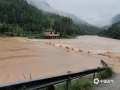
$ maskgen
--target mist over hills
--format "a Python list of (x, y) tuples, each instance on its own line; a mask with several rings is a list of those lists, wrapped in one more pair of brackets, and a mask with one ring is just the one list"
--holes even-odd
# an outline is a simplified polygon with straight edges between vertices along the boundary
[(112, 24), (108, 26), (103, 27), (104, 30), (99, 33), (98, 35), (100, 36), (112, 38), (116, 39), (120, 39), (120, 14), (117, 15), (113, 17), (111, 22)]
[(117, 15), (115, 15), (115, 16), (111, 18), (111, 24), (109, 25), (107, 25), (100, 28), (102, 29), (106, 29), (107, 30), (110, 26), (111, 28), (112, 24), (117, 24), (116, 23), (120, 22), (120, 14)]
[(80, 26), (82, 30), (87, 30), (92, 32), (96, 32), (97, 33), (101, 31), (102, 30), (86, 22), (74, 15), (69, 13), (67, 13), (53, 9), (46, 1), (36, 0), (27, 0), (28, 3), (36, 7), (40, 10), (42, 10), (48, 12), (59, 14), (59, 15), (64, 16), (70, 17), (73, 21), (74, 23)]
[(117, 15), (112, 18), (112, 24), (116, 23), (120, 21), (120, 14)]
[(74, 22), (75, 20), (75, 24), (77, 22), (81, 24), (82, 24), (91, 25), (86, 22), (80, 19), (76, 16), (72, 14), (68, 13), (67, 13), (53, 9), (46, 1), (42, 1), (34, 0), (35, 1), (31, 0), (27, 0), (29, 4), (30, 4), (36, 7), (41, 10), (48, 12), (50, 12), (58, 14), (63, 16), (67, 16), (73, 19)]
[(109, 24), (111, 25), (107, 25), (100, 28), (103, 29), (107, 30), (110, 26), (111, 27), (112, 24)]

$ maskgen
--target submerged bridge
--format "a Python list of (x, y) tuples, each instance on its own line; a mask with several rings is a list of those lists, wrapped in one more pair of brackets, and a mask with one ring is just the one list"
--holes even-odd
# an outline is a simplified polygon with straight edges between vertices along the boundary
[(107, 70), (108, 67), (106, 63), (102, 60), (101, 59), (101, 64), (102, 62), (103, 66), (102, 68), (98, 67), (99, 68), (90, 69), (83, 71), (73, 73), (72, 74), (69, 70), (67, 74), (58, 75), (44, 78), (39, 78), (26, 80), (10, 83), (0, 84), (0, 90), (38, 90), (46, 87), (47, 89), (45, 90), (55, 90), (55, 89), (54, 85), (59, 84), (65, 82), (66, 82), (66, 89), (64, 90), (68, 90), (68, 86), (70, 81), (78, 78), (81, 77), (88, 75), (94, 74), (93, 75), (93, 79), (95, 78), (95, 74), (105, 70)]

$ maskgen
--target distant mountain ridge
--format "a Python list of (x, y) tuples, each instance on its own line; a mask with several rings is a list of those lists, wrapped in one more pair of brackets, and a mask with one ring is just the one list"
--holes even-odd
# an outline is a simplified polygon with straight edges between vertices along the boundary
[(54, 13), (58, 14), (62, 16), (66, 16), (71, 18), (75, 24), (77, 24), (82, 28), (80, 29), (87, 30), (92, 32), (96, 32), (97, 33), (101, 31), (100, 29), (82, 20), (76, 16), (72, 14), (68, 13), (67, 13), (53, 9), (46, 1), (42, 1), (34, 0), (36, 1), (31, 0), (27, 0), (29, 4), (30, 4), (36, 7), (40, 10), (42, 10), (48, 12)]

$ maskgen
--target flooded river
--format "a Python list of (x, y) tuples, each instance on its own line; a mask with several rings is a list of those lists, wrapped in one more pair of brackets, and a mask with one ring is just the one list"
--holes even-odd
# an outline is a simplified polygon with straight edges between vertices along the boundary
[(53, 75), (68, 73), (66, 72), (69, 71), (74, 72), (92, 68), (100, 67), (101, 65), (100, 61), (103, 60), (110, 66), (114, 69), (116, 73), (120, 73), (120, 40), (118, 40), (106, 38), (95, 36), (80, 36), (75, 39), (32, 39), (15, 37), (11, 38), (0, 38), (0, 83), (4, 83), (17, 81), (27, 79), (41, 77)]

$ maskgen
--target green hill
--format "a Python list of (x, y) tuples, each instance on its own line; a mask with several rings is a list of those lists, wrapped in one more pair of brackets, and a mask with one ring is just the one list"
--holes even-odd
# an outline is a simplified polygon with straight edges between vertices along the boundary
[(26, 0), (0, 0), (0, 30), (0, 34), (4, 34), (4, 32), (17, 32), (21, 34), (22, 36), (25, 32), (26, 33), (25, 36), (29, 34), (30, 32), (39, 34), (38, 35), (38, 36), (42, 36), (42, 35), (45, 30), (50, 28), (55, 29), (55, 30), (60, 32), (61, 33), (61, 37), (64, 37), (76, 35), (90, 34), (94, 34), (94, 32), (89, 31), (81, 29), (79, 25), (74, 24), (72, 19), (68, 17), (64, 17), (56, 14), (55, 13), (51, 13), (45, 12), (41, 10), (39, 10), (33, 6), (29, 4), (28, 4)]
[(29, 4), (33, 5), (34, 6), (40, 10), (44, 10), (43, 11), (55, 13), (62, 16), (70, 17), (73, 21), (73, 23), (78, 25), (82, 31), (84, 31), (89, 34), (95, 34), (99, 33), (102, 29), (99, 28), (92, 25), (81, 19), (73, 14), (64, 12), (57, 10), (49, 5), (50, 4), (45, 1), (37, 0), (27, 0)]
[(107, 29), (109, 30), (104, 30), (102, 31), (97, 35), (102, 36), (113, 38), (116, 39), (120, 39), (120, 22), (114, 24), (109, 28)]

